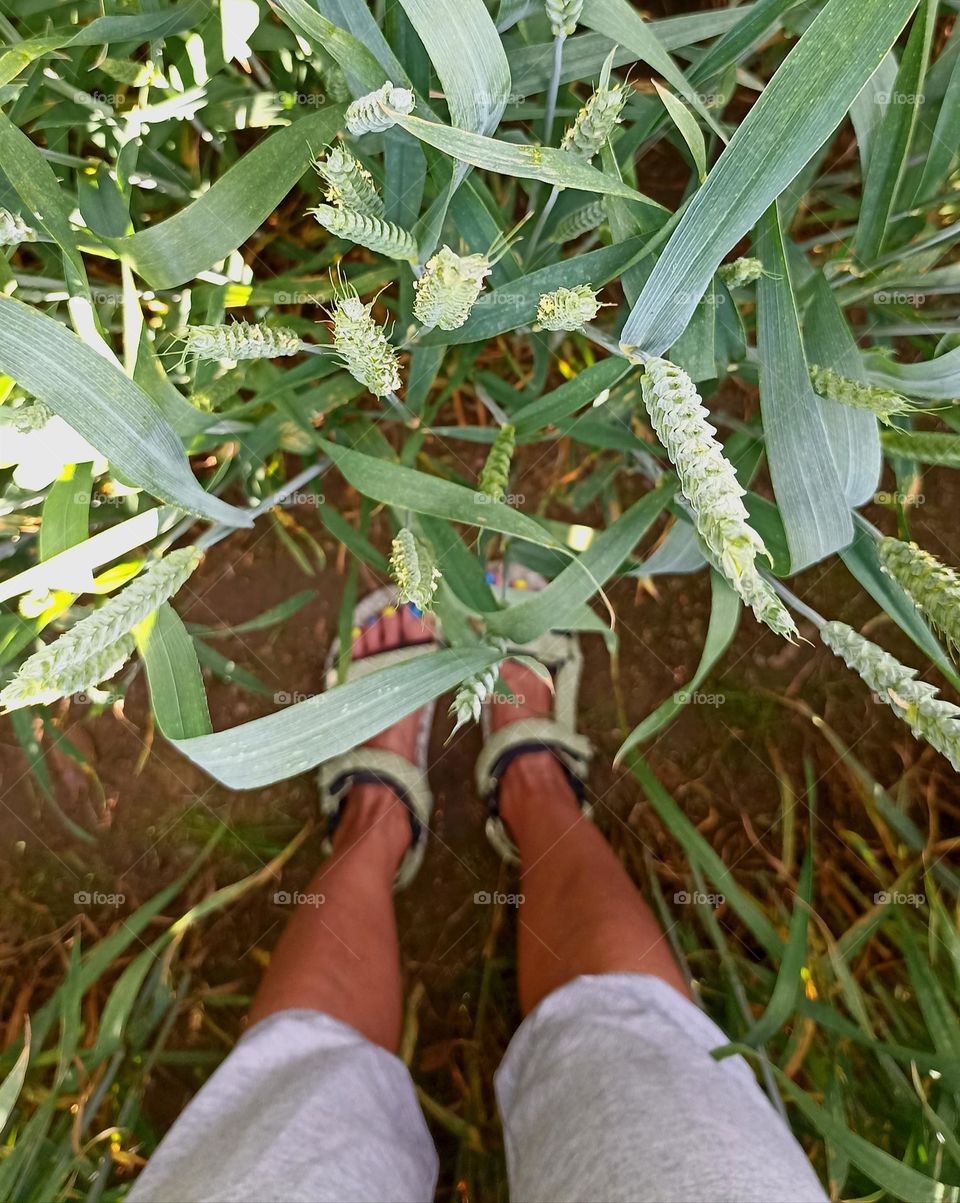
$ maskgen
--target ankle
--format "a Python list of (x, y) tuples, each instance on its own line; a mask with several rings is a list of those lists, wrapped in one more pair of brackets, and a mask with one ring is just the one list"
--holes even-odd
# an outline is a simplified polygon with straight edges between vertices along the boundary
[(354, 786), (347, 795), (343, 811), (332, 840), (334, 856), (341, 857), (362, 847), (365, 855), (381, 856), (394, 872), (411, 844), (411, 829), (409, 810), (389, 787), (374, 783), (363, 783)]
[(501, 817), (515, 837), (531, 818), (534, 822), (547, 810), (556, 815), (566, 813), (572, 823), (581, 817), (580, 807), (565, 770), (553, 752), (546, 750), (523, 753), (507, 767), (500, 782), (499, 807)]

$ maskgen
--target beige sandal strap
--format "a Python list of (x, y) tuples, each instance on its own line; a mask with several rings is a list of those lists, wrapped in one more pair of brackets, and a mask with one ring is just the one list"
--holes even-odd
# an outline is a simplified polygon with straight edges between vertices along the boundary
[(359, 776), (371, 775), (397, 790), (420, 824), (419, 836), (405, 854), (395, 880), (395, 890), (403, 889), (416, 875), (424, 857), (430, 820), (433, 812), (433, 799), (425, 772), (398, 753), (376, 747), (360, 746), (331, 759), (320, 766), (317, 777), (321, 793), (320, 806), (323, 813), (330, 816), (337, 814), (344, 798)]

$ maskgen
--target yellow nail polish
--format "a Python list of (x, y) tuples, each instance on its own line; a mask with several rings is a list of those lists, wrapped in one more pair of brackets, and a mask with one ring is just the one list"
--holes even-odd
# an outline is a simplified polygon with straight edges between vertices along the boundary
[(397, 611), (395, 606), (391, 605), (387, 605), (382, 612), (382, 617), (389, 617), (394, 615)]
[(354, 626), (351, 630), (351, 638), (355, 640), (363, 633), (360, 627)]
[(523, 578), (517, 578), (513, 583), (513, 587), (516, 589), (528, 589), (528, 582)]

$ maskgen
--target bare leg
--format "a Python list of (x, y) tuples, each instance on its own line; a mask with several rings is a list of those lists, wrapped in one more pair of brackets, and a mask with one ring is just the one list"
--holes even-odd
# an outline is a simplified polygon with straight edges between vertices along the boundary
[[(522, 870), (518, 939), (520, 1009), (527, 1014), (549, 993), (579, 975), (629, 972), (656, 975), (688, 997), (689, 992), (658, 922), (606, 841), (592, 823), (584, 818), (560, 764), (548, 750), (519, 756), (507, 769), (500, 786), (500, 813), (520, 851)], [(502, 675), (518, 703), (498, 700), (493, 707), (492, 721), (494, 729), (516, 719), (551, 713), (552, 695), (528, 668), (507, 662)]]
[[(308, 899), (297, 907), (273, 954), (249, 1014), (252, 1024), (275, 1012), (293, 1007), (319, 1010), (354, 1027), (372, 1041), (393, 1052), (399, 1045), (402, 1017), (402, 993), (399, 952), (393, 904), (393, 879), (412, 836), (408, 812), (388, 787), (366, 783), (351, 790), (333, 841), (334, 852), (316, 873), (304, 892)], [(355, 638), (354, 655), (359, 658), (377, 651), (430, 638), (428, 627), (406, 609), (385, 615)], [(411, 715), (369, 742), (413, 758), (418, 716)]]

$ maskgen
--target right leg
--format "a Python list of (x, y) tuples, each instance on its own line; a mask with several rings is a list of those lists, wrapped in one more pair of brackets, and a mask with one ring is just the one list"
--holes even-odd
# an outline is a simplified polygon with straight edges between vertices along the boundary
[[(560, 765), (550, 751), (523, 753), (508, 766), (500, 783), (499, 810), (520, 852), (522, 870), (518, 938), (520, 1008), (528, 1015), (511, 1044), (496, 1080), (514, 1200), (583, 1203), (628, 1200), (762, 1203), (820, 1201), (825, 1199), (810, 1165), (739, 1056), (716, 1061), (709, 1052), (727, 1042), (722, 1032), (695, 1006), (659, 925), (609, 845), (582, 813)], [(550, 713), (551, 693), (524, 667), (508, 662), (502, 675), (522, 706), (497, 701), (491, 717), (494, 728), (516, 718)]]

